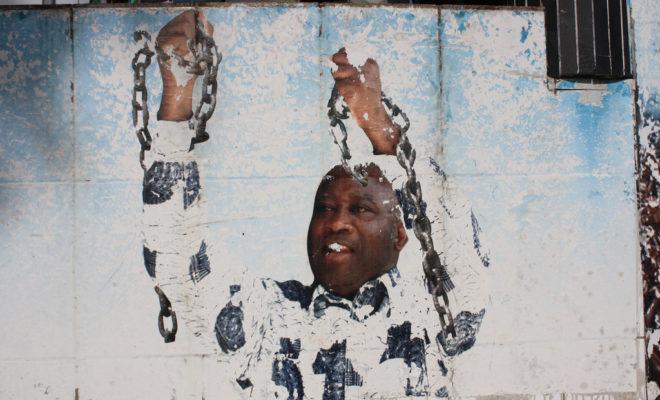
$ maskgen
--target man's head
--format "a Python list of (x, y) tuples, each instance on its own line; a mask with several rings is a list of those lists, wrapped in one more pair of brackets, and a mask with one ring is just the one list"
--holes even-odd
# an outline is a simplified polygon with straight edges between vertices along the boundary
[(313, 213), (308, 232), (307, 245), (309, 260), (316, 282), (337, 295), (349, 298), (366, 282), (381, 275), (396, 264), (400, 252), (407, 242), (407, 235), (399, 216), (398, 202), (389, 182), (375, 164), (370, 164), (363, 168), (368, 177), (368, 184), (364, 187), (340, 166), (336, 166), (328, 172), (320, 184), (316, 194)]

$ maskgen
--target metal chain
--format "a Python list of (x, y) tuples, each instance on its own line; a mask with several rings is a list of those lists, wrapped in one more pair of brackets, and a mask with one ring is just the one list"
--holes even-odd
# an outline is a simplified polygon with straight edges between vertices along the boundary
[[(359, 169), (355, 167), (351, 168), (348, 162), (351, 158), (350, 151), (347, 144), (347, 131), (343, 120), (349, 118), (349, 109), (339, 94), (335, 85), (332, 91), (331, 96), (328, 102), (328, 116), (330, 120), (330, 132), (339, 148), (341, 153), (341, 160), (344, 170), (364, 186), (367, 186), (367, 179)], [(341, 138), (338, 138), (336, 130), (338, 126), (341, 132)]]
[[(176, 313), (172, 308), (170, 301), (162, 290), (156, 285), (154, 288), (159, 298), (160, 307), (160, 311), (158, 317), (158, 327), (159, 331), (166, 344), (174, 341), (178, 328)], [(172, 324), (172, 328), (168, 330), (164, 325), (164, 318), (171, 318)]]
[(449, 306), (449, 301), (447, 293), (455, 287), (448, 274), (446, 268), (442, 263), (437, 252), (434, 248), (431, 223), (422, 206), (423, 203), (421, 185), (416, 177), (416, 173), (413, 167), (416, 157), (416, 153), (407, 135), (410, 125), (410, 121), (406, 114), (381, 91), (381, 101), (391, 114), (392, 120), (399, 115), (405, 123), (400, 128), (400, 137), (396, 151), (397, 162), (405, 169), (407, 177), (403, 192), (408, 202), (413, 204), (416, 211), (416, 216), (413, 221), (413, 230), (422, 247), (423, 257), (423, 269), (433, 300), (434, 306), (438, 314), (443, 331), (447, 334), (456, 335), (452, 313)]
[[(146, 70), (151, 63), (151, 57), (155, 54), (149, 47), (151, 36), (145, 31), (135, 31), (134, 36), (135, 42), (143, 41), (143, 45), (135, 54), (131, 63), (134, 75), (134, 83), (132, 93), (132, 110), (133, 126), (138, 127), (138, 113), (142, 117), (136, 134), (141, 146), (139, 161), (142, 167), (145, 171), (144, 158), (145, 152), (151, 149), (151, 145), (152, 139), (148, 129), (149, 112), (148, 111), (148, 93), (146, 85)], [(140, 101), (138, 101), (138, 94), (140, 94)]]
[[(455, 287), (439, 257), (438, 253), (434, 248), (431, 223), (424, 211), (421, 186), (416, 177), (416, 173), (413, 167), (416, 158), (416, 154), (407, 135), (410, 125), (410, 121), (406, 114), (381, 91), (381, 101), (390, 113), (392, 120), (399, 116), (403, 119), (403, 126), (400, 126), (400, 139), (397, 146), (396, 153), (397, 161), (406, 170), (407, 180), (404, 186), (403, 194), (407, 202), (413, 205), (416, 211), (416, 216), (413, 221), (413, 230), (422, 247), (423, 255), (423, 269), (430, 293), (444, 333), (452, 336), (456, 335), (452, 314), (447, 293)], [(349, 109), (341, 99), (335, 86), (328, 103), (331, 132), (341, 151), (342, 164), (345, 170), (362, 184), (366, 186), (367, 180), (358, 168), (351, 168), (347, 162), (351, 157), (347, 142), (347, 133), (345, 125), (342, 120), (349, 118)], [(338, 139), (334, 129), (338, 125), (342, 136)]]
[[(217, 76), (219, 65), (222, 60), (222, 54), (218, 50), (213, 38), (206, 33), (197, 16), (196, 44), (189, 40), (188, 46), (193, 56), (193, 61), (187, 60), (177, 54), (167, 55), (157, 47), (158, 59), (164, 62), (172, 58), (189, 73), (197, 75), (203, 75), (202, 92), (199, 102), (194, 111), (190, 126), (195, 132), (195, 136), (191, 140), (189, 151), (194, 149), (195, 144), (204, 142), (209, 139), (209, 135), (206, 131), (206, 125), (215, 110), (217, 95)], [(145, 171), (144, 158), (145, 152), (151, 149), (152, 139), (148, 129), (148, 106), (147, 102), (148, 94), (145, 80), (146, 70), (154, 53), (149, 46), (151, 37), (146, 31), (135, 31), (134, 36), (135, 42), (144, 41), (143, 45), (136, 53), (132, 62), (134, 73), (133, 102), (133, 123), (137, 128), (138, 120), (138, 112), (142, 113), (142, 122), (137, 134), (141, 147), (140, 156), (140, 163)], [(141, 102), (137, 102), (138, 92), (141, 96)], [(141, 55), (144, 55), (145, 61), (140, 61)], [(206, 109), (202, 111), (206, 103)]]
[[(204, 142), (209, 139), (209, 135), (205, 130), (207, 121), (209, 120), (215, 109), (217, 96), (217, 74), (219, 65), (222, 60), (222, 55), (218, 50), (213, 38), (206, 33), (198, 18), (196, 18), (198, 24), (197, 29), (197, 42), (200, 47), (200, 55), (193, 51), (195, 58), (197, 67), (203, 72), (202, 93), (199, 103), (194, 111), (192, 127), (195, 132), (195, 137), (191, 138), (190, 151), (193, 150), (195, 144)], [(209, 107), (202, 113), (202, 109), (205, 104)]]

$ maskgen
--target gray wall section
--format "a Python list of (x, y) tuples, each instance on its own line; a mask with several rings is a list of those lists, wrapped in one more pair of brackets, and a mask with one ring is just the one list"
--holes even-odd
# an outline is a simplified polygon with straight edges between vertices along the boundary
[(74, 173), (75, 164), (74, 153), (75, 146), (71, 90), (73, 71), (69, 18), (68, 10), (46, 11), (5, 11), (0, 14), (2, 35), (0, 46), (0, 120), (2, 141), (0, 156), (3, 166), (0, 176), (0, 217), (1, 291), (0, 314), (7, 316), (5, 328), (0, 331), (0, 367), (3, 376), (0, 391), (1, 398), (35, 398), (46, 393), (53, 397), (70, 398), (73, 394), (76, 343), (74, 265), (75, 238)]

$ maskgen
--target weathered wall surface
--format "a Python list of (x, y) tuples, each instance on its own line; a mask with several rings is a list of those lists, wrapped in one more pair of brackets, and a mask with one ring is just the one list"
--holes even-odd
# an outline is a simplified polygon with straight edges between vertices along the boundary
[(467, 192), (497, 265), (490, 288), (492, 306), (482, 328), (484, 337), (465, 358), (470, 367), (463, 368), (458, 378), (468, 381), (479, 375), (481, 384), (474, 387), (476, 394), (565, 392), (570, 393), (635, 392), (639, 368), (638, 309), (636, 262), (632, 119), (633, 112), (630, 82), (620, 82), (598, 87), (594, 91), (562, 90), (554, 93), (546, 87), (543, 19), (541, 13), (469, 13), (462, 11), (442, 12), (443, 147), (447, 173)]
[(657, 98), (660, 85), (660, 74), (657, 67), (658, 51), (657, 35), (660, 12), (655, 4), (643, 1), (633, 2), (632, 15), (634, 23), (635, 44), (636, 80), (638, 87), (637, 105), (638, 109), (639, 155), (639, 168), (638, 199), (640, 211), (641, 255), (643, 286), (643, 308), (644, 312), (648, 379), (648, 397), (654, 398), (660, 395), (660, 351), (658, 347), (660, 342), (660, 321), (658, 320), (660, 301), (659, 273), (660, 269), (658, 261), (660, 246), (658, 235), (660, 211), (658, 207), (658, 150), (660, 130), (660, 112)]
[(2, 382), (0, 392), (3, 398), (36, 398), (46, 393), (54, 398), (70, 398), (74, 386), (75, 351), (76, 285), (74, 281), (75, 234), (74, 135), (70, 85), (73, 79), (69, 13), (63, 10), (54, 12), (2, 12), (2, 43), (0, 51), (0, 116), (3, 146), (0, 152), (4, 166), (0, 175), (0, 192), (2, 235), (1, 245), (2, 263), (1, 312), (9, 317), (0, 332), (2, 343)]
[[(553, 91), (545, 78), (545, 43), (542, 12), (408, 8), (317, 7), (313, 6), (235, 7), (203, 8), (224, 58), (220, 68), (218, 107), (207, 128), (212, 138), (194, 150), (203, 178), (203, 233), (211, 259), (210, 283), (222, 268), (244, 270), (253, 275), (311, 282), (305, 239), (318, 179), (340, 158), (329, 134), (326, 105), (333, 83), (328, 58), (343, 45), (356, 59), (372, 57), (379, 62), (384, 90), (408, 114), (424, 192), (434, 223), (434, 237), (452, 274), (475, 272), (456, 285), (471, 295), (464, 303), (480, 303), (486, 311), (475, 346), (455, 359), (448, 378), (454, 397), (600, 395), (635, 399), (644, 383), (644, 371), (634, 170), (634, 98), (630, 81), (586, 87), (564, 83)], [(228, 366), (200, 344), (183, 325), (174, 343), (164, 344), (156, 329), (157, 299), (143, 263), (142, 172), (131, 117), (133, 31), (140, 29), (155, 33), (184, 8), (89, 9), (53, 12), (4, 12), (0, 26), (0, 117), (3, 139), (0, 151), (5, 168), (0, 173), (1, 297), (0, 398), (72, 398), (77, 387), (81, 399), (222, 398)], [(375, 159), (394, 177), (402, 176), (397, 164), (386, 156), (370, 157), (370, 145), (361, 134), (348, 139), (356, 160)], [(403, 274), (422, 276), (417, 242), (412, 238), (399, 263)], [(156, 66), (147, 75), (153, 121), (162, 89)], [(217, 304), (213, 283), (200, 290), (210, 307)], [(475, 216), (466, 222), (452, 214), (455, 209)]]

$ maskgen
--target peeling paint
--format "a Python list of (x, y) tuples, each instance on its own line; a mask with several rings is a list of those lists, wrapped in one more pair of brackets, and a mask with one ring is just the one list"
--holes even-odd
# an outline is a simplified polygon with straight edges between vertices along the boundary
[(657, 99), (660, 88), (657, 83), (660, 76), (657, 69), (657, 48), (656, 44), (659, 10), (650, 3), (638, 2), (632, 6), (632, 17), (635, 21), (637, 86), (638, 90), (637, 103), (637, 131), (639, 143), (637, 184), (640, 221), (641, 266), (643, 285), (643, 309), (646, 349), (646, 369), (647, 391), (650, 396), (660, 396), (660, 243), (657, 238), (660, 227), (660, 210), (658, 200), (660, 178), (658, 137), (660, 137), (660, 115)]

